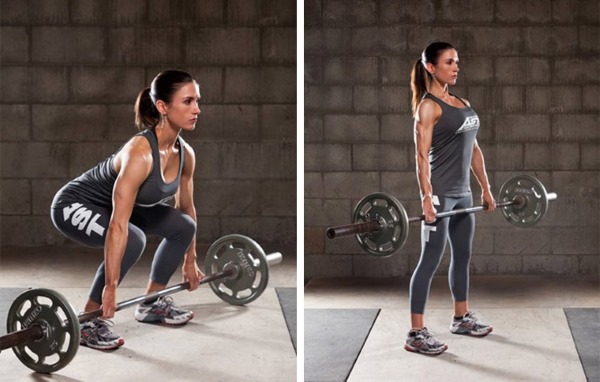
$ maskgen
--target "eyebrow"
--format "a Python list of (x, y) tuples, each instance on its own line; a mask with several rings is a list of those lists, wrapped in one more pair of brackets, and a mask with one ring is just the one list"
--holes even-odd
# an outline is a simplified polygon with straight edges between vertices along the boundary
[(184, 100), (193, 99), (199, 99), (197, 100), (201, 99), (201, 95), (197, 95), (199, 96), (185, 96), (180, 99)]

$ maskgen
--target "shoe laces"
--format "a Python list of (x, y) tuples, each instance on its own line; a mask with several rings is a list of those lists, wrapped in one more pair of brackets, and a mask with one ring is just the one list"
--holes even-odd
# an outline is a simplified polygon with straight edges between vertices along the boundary
[(165, 297), (161, 297), (157, 300), (157, 304), (159, 307), (167, 312), (171, 311), (175, 305), (173, 300), (172, 297), (168, 296), (163, 296)]
[(433, 333), (429, 332), (429, 331), (425, 326), (420, 332), (421, 334), (424, 338), (426, 343), (431, 345), (435, 345), (442, 344), (434, 337)]
[(480, 320), (476, 315), (476, 314), (472, 312), (469, 312), (462, 318), (467, 321), (472, 322), (475, 324), (482, 325), (482, 324)]
[(97, 331), (97, 333), (103, 336), (108, 334), (112, 332), (110, 328), (114, 326), (114, 324), (112, 320), (98, 318), (93, 321), (93, 325), (94, 325)]

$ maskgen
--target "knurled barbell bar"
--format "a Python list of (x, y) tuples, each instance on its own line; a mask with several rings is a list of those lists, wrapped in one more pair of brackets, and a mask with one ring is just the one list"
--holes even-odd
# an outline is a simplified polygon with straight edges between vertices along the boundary
[[(355, 235), (361, 247), (369, 254), (380, 257), (390, 256), (404, 245), (408, 237), (409, 229), (409, 223), (421, 221), (425, 219), (424, 215), (413, 217), (408, 217), (405, 208), (394, 196), (386, 193), (378, 192), (366, 196), (360, 200), (354, 210), (352, 224), (328, 228), (326, 232), (328, 238), (332, 239), (343, 236)], [(529, 227), (538, 223), (548, 210), (548, 202), (557, 198), (557, 193), (547, 193), (542, 183), (536, 178), (530, 175), (520, 175), (509, 178), (502, 186), (499, 193), (497, 204), (507, 221), (520, 228)], [(480, 205), (475, 207), (464, 208), (441, 212), (436, 214), (436, 218), (442, 218), (462, 214), (482, 211), (487, 209), (488, 205)]]
[[(17, 297), (9, 309), (7, 323), (8, 334), (0, 337), (0, 351), (12, 348), (18, 359), (27, 367), (37, 372), (50, 373), (60, 370), (71, 362), (78, 350), (80, 337), (80, 323), (102, 316), (102, 309), (78, 315), (63, 295), (53, 290), (40, 288), (28, 290)], [(242, 235), (233, 234), (224, 236), (213, 243), (206, 254), (205, 269), (209, 273), (199, 284), (208, 283), (219, 298), (233, 305), (244, 305), (253, 301), (261, 295), (266, 288), (269, 277), (269, 266), (282, 262), (282, 255), (278, 252), (266, 254), (254, 240)], [(183, 282), (160, 291), (132, 298), (118, 303), (116, 307), (116, 311), (141, 303), (189, 289), (189, 282)]]

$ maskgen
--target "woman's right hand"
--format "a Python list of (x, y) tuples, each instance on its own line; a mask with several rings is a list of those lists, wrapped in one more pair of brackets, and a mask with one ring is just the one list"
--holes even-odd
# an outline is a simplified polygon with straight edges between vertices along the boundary
[(437, 211), (434, 206), (432, 201), (431, 198), (424, 198), (422, 202), (423, 213), (424, 213), (426, 223), (434, 223), (436, 220), (436, 215)]
[(103, 291), (102, 302), (102, 319), (108, 319), (113, 318), (116, 310), (116, 287), (111, 287), (105, 286)]

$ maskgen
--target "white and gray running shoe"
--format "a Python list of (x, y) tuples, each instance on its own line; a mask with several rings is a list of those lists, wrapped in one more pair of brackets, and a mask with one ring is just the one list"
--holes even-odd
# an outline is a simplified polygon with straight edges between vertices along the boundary
[(476, 316), (474, 312), (468, 312), (460, 319), (453, 318), (450, 331), (455, 334), (461, 334), (474, 336), (479, 337), (485, 336), (493, 331), (493, 327), (484, 323)]
[(124, 344), (124, 339), (110, 329), (113, 325), (112, 321), (97, 318), (81, 324), (81, 331), (80, 344), (94, 349), (103, 350), (110, 350), (118, 348)]
[(158, 298), (156, 301), (150, 304), (141, 304), (136, 307), (135, 314), (135, 319), (140, 322), (149, 323), (156, 323), (166, 325), (182, 325), (186, 323), (194, 317), (194, 313), (190, 310), (183, 309), (175, 304), (170, 296)]
[(430, 333), (426, 327), (420, 330), (410, 330), (407, 336), (406, 342), (404, 346), (405, 350), (429, 355), (438, 355), (447, 350), (448, 346), (445, 344), (439, 341)]

